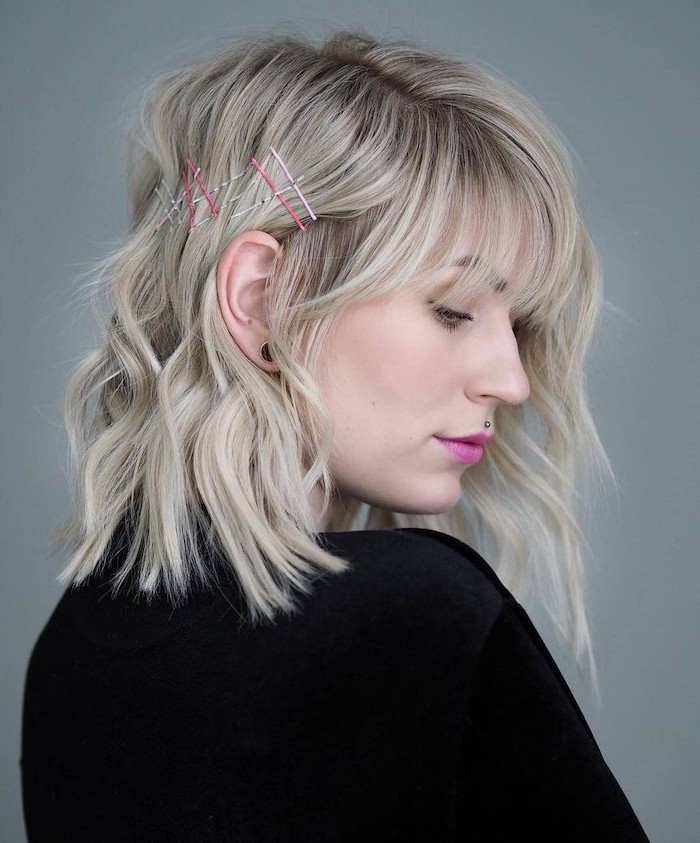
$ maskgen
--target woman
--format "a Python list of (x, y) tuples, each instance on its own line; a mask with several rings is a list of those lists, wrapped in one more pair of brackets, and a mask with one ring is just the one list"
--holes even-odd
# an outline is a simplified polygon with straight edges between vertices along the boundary
[(30, 841), (268, 841), (647, 840), (557, 667), (517, 599), (532, 585), (596, 689), (596, 677), (582, 593), (583, 573), (575, 505), (585, 479), (609, 468), (586, 403), (582, 364), (602, 301), (598, 262), (579, 210), (571, 165), (563, 143), (532, 101), (491, 71), (401, 43), (341, 32), (319, 47), (290, 36), (243, 41), (161, 79), (147, 94), (130, 141), (131, 225), (122, 245), (98, 270), (112, 300), (103, 346), (80, 365), (68, 388), (66, 418), (78, 465), (73, 513), (55, 537), (72, 555), (60, 578), (68, 588), (33, 649), (25, 687), (22, 762), (24, 812)]

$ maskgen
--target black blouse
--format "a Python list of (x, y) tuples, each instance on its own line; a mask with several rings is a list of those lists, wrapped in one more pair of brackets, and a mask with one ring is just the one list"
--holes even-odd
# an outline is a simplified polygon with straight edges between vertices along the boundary
[(351, 561), (348, 572), (319, 576), (310, 595), (299, 595), (300, 611), (254, 627), (243, 621), (241, 591), (232, 578), (220, 577), (220, 589), (195, 591), (185, 605), (175, 608), (162, 596), (151, 603), (109, 593), (108, 577), (123, 556), (123, 545), (110, 556), (107, 567), (82, 586), (66, 590), (36, 643), (29, 662), (24, 693), (21, 769), (24, 814), (29, 842), (118, 843), (337, 843), (348, 841), (587, 841), (649, 841), (605, 761), (575, 699), (530, 619), (485, 561), (467, 545), (438, 531), (410, 528), (319, 534), (328, 550)]

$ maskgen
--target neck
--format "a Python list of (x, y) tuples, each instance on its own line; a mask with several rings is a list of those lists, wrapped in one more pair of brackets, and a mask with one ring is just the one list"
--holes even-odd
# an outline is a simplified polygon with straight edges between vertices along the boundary
[(350, 503), (353, 499), (347, 496), (341, 494), (337, 494), (333, 497), (329, 508), (324, 517), (321, 516), (321, 511), (323, 496), (320, 487), (316, 486), (310, 496), (310, 501), (315, 515), (317, 532), (328, 531), (330, 525), (335, 524), (341, 519)]

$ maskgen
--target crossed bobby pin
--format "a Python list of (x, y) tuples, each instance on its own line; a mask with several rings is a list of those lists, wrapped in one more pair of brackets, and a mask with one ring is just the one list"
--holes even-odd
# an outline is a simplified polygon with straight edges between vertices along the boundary
[[(156, 232), (164, 223), (169, 221), (172, 229), (180, 220), (180, 214), (183, 208), (187, 207), (189, 214), (189, 228), (193, 229), (205, 223), (218, 215), (221, 210), (240, 199), (243, 193), (239, 193), (218, 206), (213, 196), (243, 176), (251, 165), (255, 168), (274, 192), (254, 205), (231, 215), (233, 217), (247, 213), (277, 197), (293, 219), (299, 230), (306, 231), (305, 226), (284, 195), (285, 190), (293, 189), (313, 221), (317, 218), (297, 184), (305, 176), (293, 177), (282, 159), (272, 146), (269, 150), (281, 167), (290, 184), (279, 187), (254, 156), (250, 158), (250, 163), (242, 172), (213, 188), (208, 188), (201, 175), (201, 170), (190, 158), (186, 158), (186, 163), (181, 172), (183, 187), (177, 196), (164, 197), (159, 186), (156, 191), (168, 210), (156, 226)], [(195, 223), (196, 205), (205, 200), (211, 211), (210, 215)], [(202, 195), (194, 198), (195, 183), (199, 186)]]

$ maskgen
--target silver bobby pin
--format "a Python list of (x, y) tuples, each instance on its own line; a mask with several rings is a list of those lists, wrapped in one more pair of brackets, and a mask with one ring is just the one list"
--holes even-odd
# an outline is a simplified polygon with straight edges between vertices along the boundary
[[(271, 200), (283, 194), (291, 188), (294, 188), (294, 184), (284, 186), (278, 191), (271, 194), (253, 206), (229, 215), (231, 219), (249, 212), (265, 204)], [(245, 194), (239, 194), (220, 206), (218, 206), (220, 210), (233, 202)], [(213, 215), (210, 215), (193, 226), (193, 228), (199, 227), (213, 218)], [(302, 180), (305, 177), (301, 176), (296, 179), (297, 182)]]
[[(171, 223), (171, 229), (179, 220), (179, 216), (186, 194), (183, 188), (178, 195), (176, 200), (168, 193), (170, 197), (170, 209), (156, 226), (156, 231), (168, 219)], [(244, 171), (230, 178), (216, 187), (209, 190), (209, 194), (215, 194), (236, 180), (242, 177), (250, 166), (250, 164)], [(208, 198), (204, 195), (191, 200), (194, 205)], [(155, 189), (163, 202), (167, 205), (168, 203), (163, 197), (158, 188)], [(196, 169), (196, 176), (201, 172), (200, 168)], [(171, 218), (173, 213), (175, 214), (175, 219)]]

